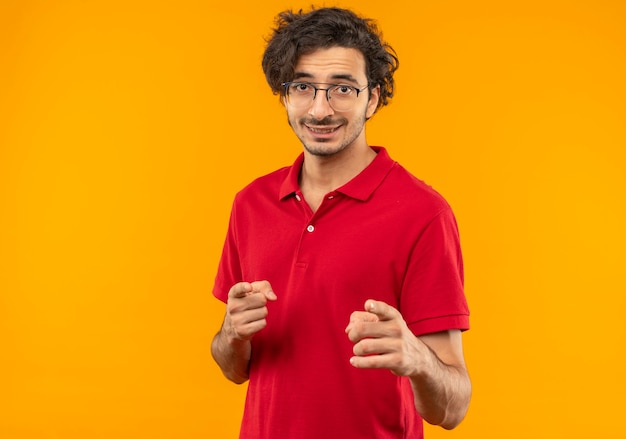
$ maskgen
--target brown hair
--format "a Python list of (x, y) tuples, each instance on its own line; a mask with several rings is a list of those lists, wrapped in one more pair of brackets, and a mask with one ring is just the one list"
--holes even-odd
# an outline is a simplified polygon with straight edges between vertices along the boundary
[(382, 35), (373, 20), (357, 16), (353, 11), (337, 8), (314, 8), (308, 12), (284, 11), (278, 14), (275, 20), (276, 26), (268, 39), (262, 62), (262, 67), (268, 83), (274, 94), (284, 95), (283, 83), (293, 79), (295, 65), (301, 55), (311, 53), (315, 50), (336, 47), (354, 48), (360, 51), (365, 58), (367, 81), (370, 89), (380, 86), (380, 96), (377, 109), (387, 105), (394, 92), (394, 84), (393, 75), (399, 64), (396, 53), (392, 47), (382, 40)]

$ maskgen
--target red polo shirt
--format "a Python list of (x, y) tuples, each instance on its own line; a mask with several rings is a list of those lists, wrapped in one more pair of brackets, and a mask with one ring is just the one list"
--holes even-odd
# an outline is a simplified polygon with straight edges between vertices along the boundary
[(440, 195), (391, 159), (384, 148), (374, 148), (378, 154), (371, 164), (348, 183), (327, 195), (314, 214), (304, 200), (297, 182), (303, 159), (303, 154), (293, 164), (256, 180), (237, 194), (232, 210), (229, 228), (214, 288), (214, 295), (225, 302), (230, 287), (240, 281), (269, 280), (279, 300), (268, 304), (267, 327), (253, 337), (249, 385), (240, 437), (248, 439), (391, 438), (422, 437), (422, 421), (415, 409), (409, 380), (386, 371), (356, 369), (349, 364), (353, 346), (344, 331), (352, 311), (361, 310), (367, 298), (383, 301), (399, 309), (411, 330), (417, 335), (451, 329), (469, 329), (468, 309), (463, 290), (463, 267), (456, 222), (448, 204)]

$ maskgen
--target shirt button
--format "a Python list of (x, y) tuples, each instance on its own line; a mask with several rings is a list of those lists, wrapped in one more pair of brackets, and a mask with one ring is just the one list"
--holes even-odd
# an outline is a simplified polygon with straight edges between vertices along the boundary
[(308, 225), (306, 230), (309, 232), (313, 232), (315, 229), (313, 225)]
[(301, 201), (301, 197), (297, 194), (296, 193), (295, 197), (297, 201)]

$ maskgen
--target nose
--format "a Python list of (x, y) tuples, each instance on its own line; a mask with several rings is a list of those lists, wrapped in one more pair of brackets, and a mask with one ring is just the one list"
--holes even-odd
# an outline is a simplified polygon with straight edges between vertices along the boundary
[(318, 90), (309, 108), (308, 114), (312, 117), (319, 120), (323, 119), (326, 117), (334, 114), (334, 111), (330, 105), (327, 96), (327, 91), (323, 90)]

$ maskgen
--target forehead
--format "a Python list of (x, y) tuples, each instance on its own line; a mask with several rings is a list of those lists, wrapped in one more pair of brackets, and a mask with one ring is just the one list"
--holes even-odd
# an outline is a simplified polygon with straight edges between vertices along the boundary
[(330, 47), (332, 48), (319, 49), (307, 54), (304, 54), (299, 57), (294, 69), (295, 75), (295, 79), (307, 78), (319, 82), (327, 82), (338, 79), (351, 79), (360, 83), (365, 83), (367, 78), (363, 54), (358, 50), (353, 48), (337, 47)]

